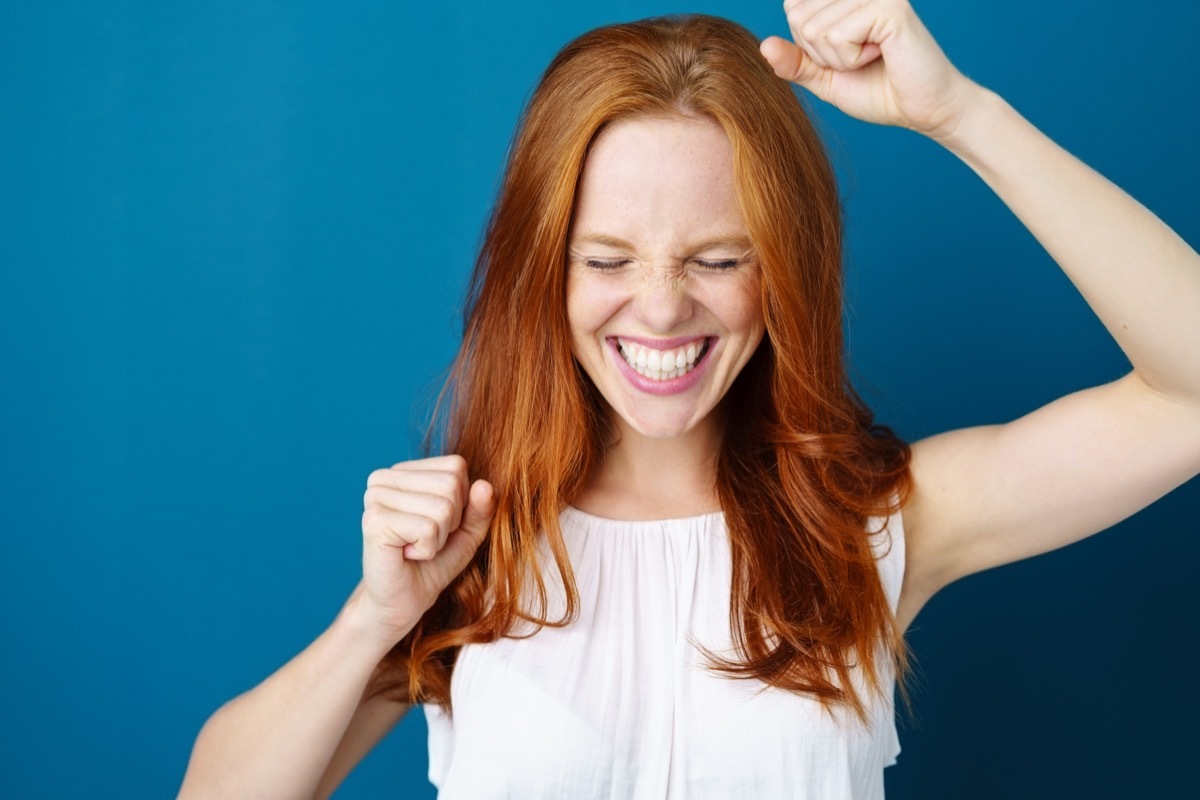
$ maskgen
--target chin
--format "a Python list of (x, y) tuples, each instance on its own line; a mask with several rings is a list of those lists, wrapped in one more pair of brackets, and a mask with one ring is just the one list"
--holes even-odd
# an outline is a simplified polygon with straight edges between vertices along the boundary
[(644, 437), (652, 439), (670, 439), (682, 437), (696, 430), (704, 420), (706, 415), (688, 415), (683, 417), (670, 415), (639, 415), (617, 412), (621, 422), (620, 427), (629, 429)]

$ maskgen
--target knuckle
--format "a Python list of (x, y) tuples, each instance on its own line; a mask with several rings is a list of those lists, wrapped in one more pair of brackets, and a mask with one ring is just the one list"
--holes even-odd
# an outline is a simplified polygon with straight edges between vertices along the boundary
[(437, 495), (433, 497), (433, 502), (436, 507), (436, 513), (438, 517), (443, 518), (447, 521), (453, 517), (457, 504), (449, 498), (441, 495)]
[(436, 492), (445, 498), (458, 497), (462, 484), (461, 476), (451, 474), (438, 475)]
[(821, 32), (819, 26), (810, 21), (806, 21), (799, 26), (800, 35), (805, 39), (809, 41), (815, 40), (819, 37)]
[(439, 535), (439, 524), (434, 520), (423, 516), (415, 526), (416, 541), (421, 542), (431, 540), (436, 541)]

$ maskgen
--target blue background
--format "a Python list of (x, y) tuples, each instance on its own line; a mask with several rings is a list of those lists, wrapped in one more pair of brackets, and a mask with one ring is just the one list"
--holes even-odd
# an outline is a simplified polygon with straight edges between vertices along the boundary
[[(368, 472), (415, 454), (430, 398), (456, 345), (461, 294), (519, 110), (544, 65), (567, 39), (602, 23), (689, 9), (732, 16), (762, 36), (787, 31), (777, 2), (432, 3), (126, 2), (4, 3), (0, 10), (0, 591), (2, 614), (0, 785), (6, 797), (172, 797), (197, 730), (214, 708), (268, 675), (327, 626), (358, 577), (361, 495)], [(911, 632), (918, 663), (915, 719), (904, 722), (900, 765), (887, 771), (890, 798), (1197, 796), (1195, 717), (1200, 711), (1194, 664), (1200, 482), (1195, 481), (1118, 528), (1060, 552), (969, 579), (935, 598)], [(1122, 375), (1125, 359), (1037, 245), (965, 167), (914, 134), (870, 127), (818, 107), (844, 187), (849, 220), (850, 342), (857, 383), (885, 420), (910, 439), (956, 426), (1009, 420), (1065, 392)], [(955, 63), (1152, 208), (1192, 243), (1199, 242), (1196, 47), (1200, 5), (1191, 2), (925, 0), (917, 8)], [(426, 797), (423, 716), (414, 712), (344, 785), (343, 798)]]

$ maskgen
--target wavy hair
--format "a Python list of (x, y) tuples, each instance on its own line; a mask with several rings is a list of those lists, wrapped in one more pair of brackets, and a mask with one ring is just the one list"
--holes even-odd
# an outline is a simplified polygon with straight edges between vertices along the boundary
[[(497, 511), (489, 535), (468, 566), (378, 667), (368, 692), (413, 702), (450, 703), (450, 676), (460, 646), (509, 636), (518, 620), (553, 626), (567, 625), (577, 613), (578, 597), (558, 518), (602, 457), (608, 429), (606, 405), (572, 357), (566, 309), (566, 246), (577, 188), (590, 145), (604, 125), (633, 116), (707, 115), (721, 124), (732, 145), (737, 196), (760, 264), (766, 337), (731, 389), (729, 422), (717, 464), (717, 487), (731, 542), (733, 572), (730, 618), (738, 658), (709, 657), (711, 667), (733, 677), (754, 679), (865, 714), (864, 700), (851, 680), (855, 668), (863, 670), (869, 691), (880, 691), (885, 660), (903, 667), (903, 643), (883, 591), (866, 529), (868, 519), (897, 512), (909, 488), (908, 447), (886, 428), (874, 425), (871, 413), (849, 385), (843, 358), (841, 217), (834, 176), (820, 140), (790, 86), (771, 72), (749, 30), (721, 18), (688, 14), (598, 28), (569, 43), (550, 64), (526, 107), (470, 285), (463, 340), (440, 405), (440, 449), (464, 456), (471, 475), (489, 478), (497, 490)], [(546, 576), (539, 561), (538, 536), (544, 536), (568, 596), (564, 617), (548, 620)]]

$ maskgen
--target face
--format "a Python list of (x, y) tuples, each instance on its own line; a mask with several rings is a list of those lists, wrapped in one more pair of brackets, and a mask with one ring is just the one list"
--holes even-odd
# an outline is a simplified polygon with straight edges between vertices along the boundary
[(708, 117), (635, 118), (614, 123), (600, 133), (585, 164), (569, 240), (567, 306), (574, 355), (612, 409), (620, 429), (656, 438), (677, 437), (718, 422), (713, 412), (759, 344), (764, 333), (759, 269), (736, 198), (731, 144), (720, 125)]

